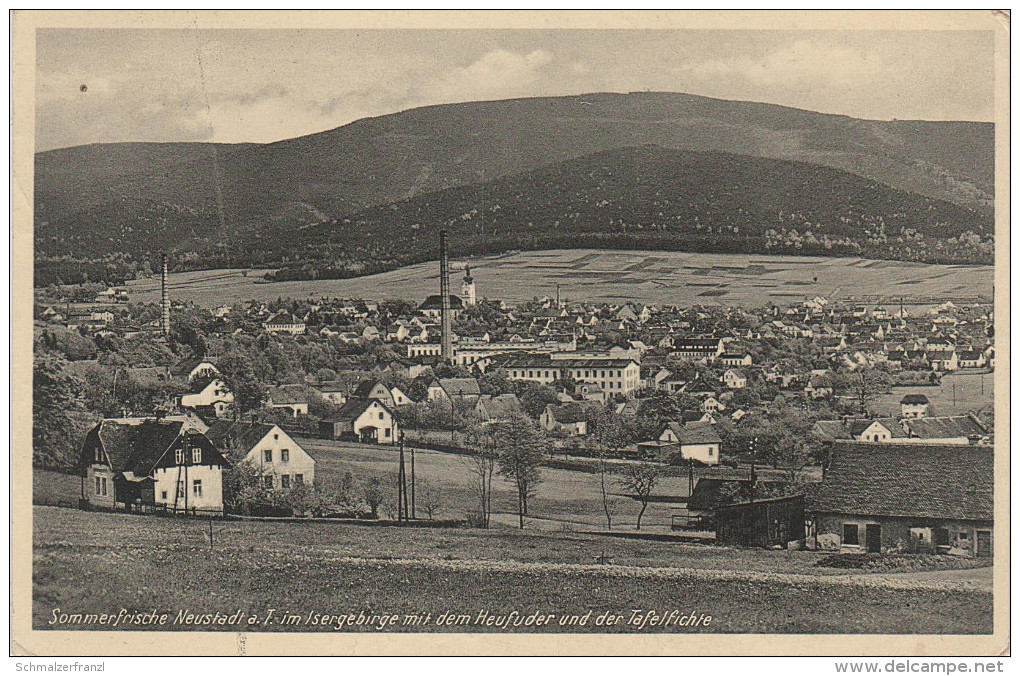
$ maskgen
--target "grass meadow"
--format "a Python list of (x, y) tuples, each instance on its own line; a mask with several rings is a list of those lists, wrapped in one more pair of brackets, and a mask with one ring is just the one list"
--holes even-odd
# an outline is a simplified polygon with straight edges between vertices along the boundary
[[(558, 284), (562, 297), (590, 302), (627, 302), (690, 305), (694, 304), (760, 307), (771, 301), (784, 306), (818, 294), (831, 298), (879, 297), (891, 307), (902, 299), (908, 304), (930, 305), (931, 299), (970, 299), (979, 295), (991, 297), (993, 274), (992, 266), (941, 265), (845, 258), (595, 250), (550, 250), (480, 258), (468, 261), (477, 284), (479, 296), (517, 302), (545, 295), (554, 296)], [(265, 271), (215, 270), (174, 273), (170, 276), (170, 293), (209, 308), (240, 301), (330, 297), (377, 299), (398, 298), (416, 300), (439, 290), (439, 265), (429, 262), (375, 275), (351, 279), (258, 283)], [(134, 301), (159, 302), (159, 278), (131, 281), (126, 285)], [(454, 263), (455, 271), (464, 264)]]
[[(811, 552), (778, 552), (602, 537), (582, 534), (490, 530), (405, 528), (315, 522), (214, 521), (212, 543), (207, 521), (85, 512), (39, 505), (34, 512), (34, 627), (41, 629), (83, 629), (95, 626), (52, 624), (55, 614), (166, 612), (172, 620), (164, 629), (237, 630), (233, 627), (173, 622), (178, 612), (235, 614), (254, 619), (247, 631), (379, 631), (371, 624), (309, 624), (309, 614), (348, 616), (398, 615), (385, 631), (506, 631), (477, 621), (479, 613), (553, 616), (549, 625), (517, 627), (512, 631), (641, 632), (709, 631), (713, 632), (990, 633), (992, 596), (985, 582), (934, 577), (835, 572), (813, 566), (819, 555)], [(662, 626), (639, 628), (628, 623), (635, 610), (711, 616), (710, 624), (696, 627)], [(614, 626), (558, 625), (559, 618), (589, 614), (622, 618)], [(451, 613), (468, 619), (452, 626), (436, 624), (441, 615)], [(594, 565), (595, 556), (612, 557), (614, 565)], [(294, 624), (281, 624), (280, 617), (294, 617)], [(428, 616), (427, 624), (406, 623)]]

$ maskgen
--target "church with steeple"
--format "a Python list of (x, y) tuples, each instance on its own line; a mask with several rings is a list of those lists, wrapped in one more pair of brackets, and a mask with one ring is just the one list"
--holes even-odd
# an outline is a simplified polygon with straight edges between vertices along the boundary
[(466, 265), (465, 274), (462, 285), (462, 292), (461, 297), (465, 306), (474, 306), (476, 303), (476, 288), (474, 278), (471, 276), (470, 267)]

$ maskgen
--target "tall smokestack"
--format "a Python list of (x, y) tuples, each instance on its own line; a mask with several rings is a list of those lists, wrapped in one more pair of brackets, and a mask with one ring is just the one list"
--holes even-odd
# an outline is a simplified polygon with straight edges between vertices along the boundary
[(168, 257), (164, 252), (161, 256), (161, 331), (164, 336), (169, 336), (170, 332), (170, 304), (168, 284)]
[(452, 340), (452, 324), (450, 290), (450, 282), (447, 247), (447, 230), (440, 230), (440, 267), (441, 323), (441, 352), (442, 360), (446, 363), (452, 363), (453, 359)]

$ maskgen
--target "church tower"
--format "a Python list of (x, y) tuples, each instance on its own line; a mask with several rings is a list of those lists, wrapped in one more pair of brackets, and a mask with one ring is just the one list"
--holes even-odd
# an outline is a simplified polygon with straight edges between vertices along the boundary
[(474, 306), (476, 303), (476, 289), (474, 280), (470, 272), (470, 267), (465, 267), (465, 276), (462, 285), (462, 292), (461, 296), (465, 306)]

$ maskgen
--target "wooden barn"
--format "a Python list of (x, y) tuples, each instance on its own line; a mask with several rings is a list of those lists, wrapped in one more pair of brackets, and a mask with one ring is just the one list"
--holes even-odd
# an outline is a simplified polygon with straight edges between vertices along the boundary
[(805, 536), (805, 495), (792, 495), (738, 503), (717, 507), (715, 511), (716, 543), (721, 544), (769, 548), (778, 547), (786, 548), (791, 541), (803, 540)]

